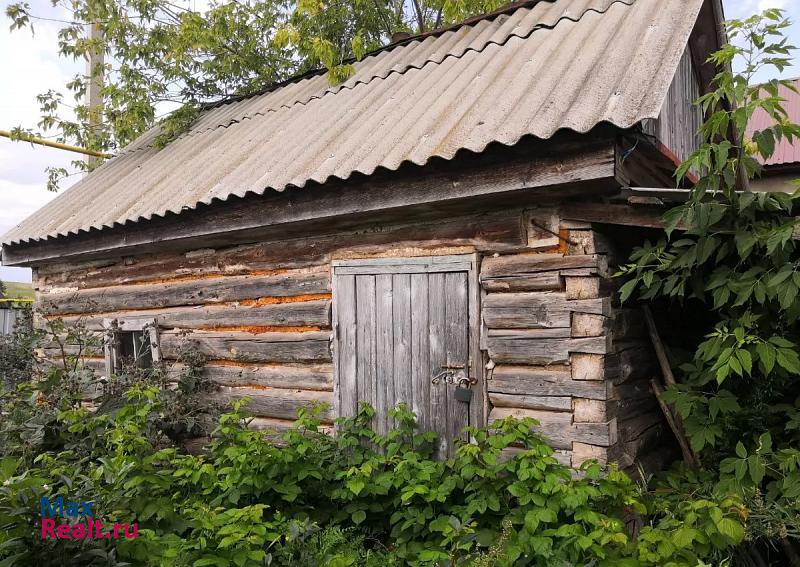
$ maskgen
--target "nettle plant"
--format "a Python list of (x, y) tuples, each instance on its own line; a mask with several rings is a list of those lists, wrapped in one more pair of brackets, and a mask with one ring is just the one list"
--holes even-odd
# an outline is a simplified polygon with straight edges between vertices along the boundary
[[(790, 121), (778, 91), (780, 85), (793, 89), (788, 81), (773, 80), (759, 85), (750, 84), (758, 72), (768, 67), (779, 72), (787, 67), (792, 47), (783, 34), (790, 24), (776, 8), (753, 17), (726, 23), (732, 42), (710, 57), (720, 70), (714, 81), (714, 89), (697, 100), (707, 118), (700, 130), (704, 144), (681, 165), (676, 174), (680, 182), (691, 172), (700, 175), (686, 203), (665, 214), (666, 238), (637, 248), (619, 274), (627, 280), (621, 288), (621, 297), (678, 304), (686, 314), (707, 313), (688, 358), (679, 365), (680, 384), (664, 395), (682, 417), (691, 445), (711, 471), (718, 467), (718, 488), (748, 498), (754, 515), (749, 524), (754, 537), (800, 538), (800, 326), (800, 251), (794, 236), (798, 222), (793, 215), (797, 194), (749, 191), (746, 181), (762, 171), (757, 157), (770, 158), (778, 141), (800, 138), (800, 127)], [(746, 127), (756, 112), (766, 113), (775, 125), (754, 133), (751, 140), (745, 137)], [(789, 543), (788, 557), (796, 557)]]

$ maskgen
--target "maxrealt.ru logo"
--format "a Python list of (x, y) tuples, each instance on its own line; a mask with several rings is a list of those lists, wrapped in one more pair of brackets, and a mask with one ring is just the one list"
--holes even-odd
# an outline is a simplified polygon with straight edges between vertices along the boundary
[[(93, 502), (85, 501), (65, 501), (62, 496), (52, 498), (45, 496), (40, 499), (40, 513), (42, 518), (41, 539), (117, 539), (123, 537), (127, 539), (136, 539), (138, 535), (138, 524), (114, 524), (109, 526), (104, 531), (104, 524), (94, 518), (93, 508)], [(62, 518), (60, 524), (55, 518)]]

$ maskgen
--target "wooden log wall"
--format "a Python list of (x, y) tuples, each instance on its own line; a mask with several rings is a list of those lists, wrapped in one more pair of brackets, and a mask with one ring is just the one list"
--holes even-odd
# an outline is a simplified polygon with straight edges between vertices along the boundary
[(691, 48), (687, 46), (679, 65), (658, 118), (654, 120), (647, 120), (643, 122), (644, 132), (654, 136), (681, 161), (687, 159), (689, 155), (699, 148), (702, 141), (698, 133), (703, 120), (702, 109), (694, 104), (702, 93), (692, 58)]
[(656, 370), (641, 314), (634, 308), (621, 308), (615, 298), (615, 286), (608, 267), (620, 261), (616, 248), (590, 225), (562, 222), (558, 232), (567, 249), (543, 253), (524, 251), (485, 259), (482, 264), (481, 281), (484, 292), (483, 307), (483, 342), (493, 367), (487, 381), (491, 409), (489, 421), (509, 416), (530, 417), (540, 421), (539, 430), (557, 450), (558, 458), (576, 467), (588, 459), (617, 462), (624, 468), (632, 467), (641, 456), (661, 443), (664, 432), (661, 416), (647, 382)]
[[(250, 395), (249, 410), (259, 417), (255, 423), (281, 430), (289, 426), (299, 408), (322, 402), (330, 406), (321, 416), (326, 423), (333, 421), (333, 371), (331, 349), (331, 295), (330, 262), (335, 259), (393, 255), (406, 256), (483, 252), (490, 254), (515, 250), (528, 245), (528, 232), (523, 224), (527, 213), (517, 209), (415, 222), (398, 222), (275, 242), (263, 242), (217, 249), (201, 249), (183, 253), (166, 253), (38, 266), (33, 277), (39, 305), (48, 316), (63, 318), (68, 324), (82, 323), (92, 332), (101, 332), (105, 318), (158, 319), (163, 357), (178, 372), (182, 350), (191, 344), (209, 359), (202, 373), (219, 385), (218, 399), (225, 401)], [(103, 372), (102, 349), (83, 353), (90, 367)], [(77, 345), (68, 345), (69, 352), (77, 352)], [(57, 357), (57, 349), (48, 352)]]
[[(575, 466), (590, 458), (632, 466), (640, 455), (662, 443), (661, 417), (646, 383), (656, 370), (639, 313), (615, 304), (609, 266), (618, 261), (614, 247), (589, 225), (561, 222), (556, 206), (529, 210), (515, 209), (420, 222), (386, 224), (304, 238), (229, 247), (39, 266), (34, 273), (38, 302), (46, 314), (100, 332), (105, 318), (159, 320), (162, 355), (179, 372), (182, 351), (190, 344), (209, 359), (202, 373), (220, 386), (216, 398), (225, 401), (251, 396), (250, 411), (257, 416), (256, 426), (280, 430), (289, 426), (298, 409), (317, 403), (329, 404), (322, 417), (327, 424), (334, 420), (333, 365), (331, 350), (331, 260), (385, 256), (399, 257), (479, 252), (481, 256), (482, 319), (481, 346), (491, 364), (486, 380), (490, 421), (511, 415), (537, 418), (561, 461)], [(90, 365), (102, 370), (102, 354), (88, 353)]]

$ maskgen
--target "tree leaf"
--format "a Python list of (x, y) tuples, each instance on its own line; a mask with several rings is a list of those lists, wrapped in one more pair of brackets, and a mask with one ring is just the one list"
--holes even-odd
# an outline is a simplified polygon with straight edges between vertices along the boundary
[(768, 375), (772, 372), (776, 361), (776, 352), (774, 347), (767, 343), (760, 343), (755, 346), (756, 353), (762, 366), (763, 371)]
[(752, 357), (749, 351), (745, 349), (738, 349), (735, 354), (743, 369), (748, 375), (752, 373)]
[(758, 455), (751, 455), (747, 460), (749, 473), (754, 485), (759, 486), (765, 475), (765, 468), (760, 456)]
[(362, 523), (366, 518), (366, 512), (363, 510), (358, 510), (354, 512), (353, 512), (351, 516), (351, 520), (352, 520), (354, 524), (358, 525)]
[(620, 301), (623, 302), (627, 301), (630, 297), (634, 290), (638, 282), (636, 279), (631, 279), (620, 287), (619, 291), (620, 297)]
[(742, 525), (734, 520), (729, 518), (722, 518), (716, 525), (716, 526), (720, 533), (728, 538), (732, 543), (737, 544), (743, 540), (744, 536), (744, 529)]

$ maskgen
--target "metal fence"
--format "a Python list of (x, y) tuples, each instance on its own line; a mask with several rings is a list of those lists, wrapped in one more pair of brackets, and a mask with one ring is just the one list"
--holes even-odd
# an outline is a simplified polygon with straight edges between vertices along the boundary
[(0, 335), (7, 335), (12, 333), (16, 326), (17, 322), (28, 308), (26, 307), (0, 307)]

